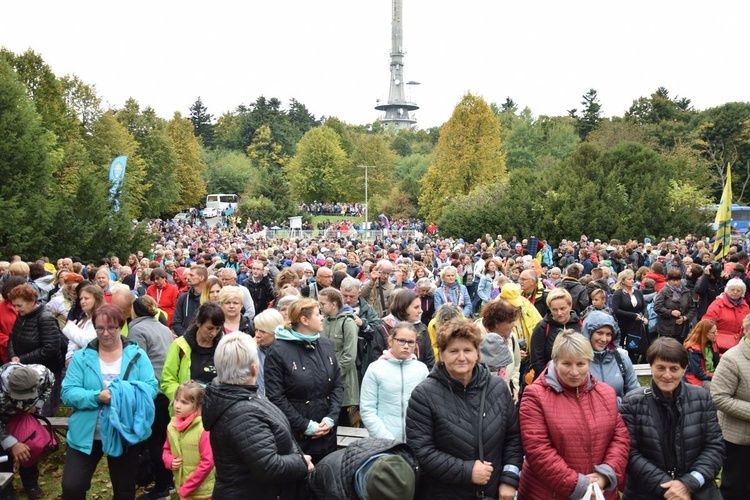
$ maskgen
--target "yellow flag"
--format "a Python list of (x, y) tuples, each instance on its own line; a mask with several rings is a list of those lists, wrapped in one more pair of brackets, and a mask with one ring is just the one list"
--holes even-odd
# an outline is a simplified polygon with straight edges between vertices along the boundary
[(715, 241), (713, 250), (717, 259), (723, 258), (727, 253), (731, 244), (731, 229), (732, 207), (731, 167), (728, 163), (727, 170), (727, 175), (721, 201), (715, 219), (716, 230)]

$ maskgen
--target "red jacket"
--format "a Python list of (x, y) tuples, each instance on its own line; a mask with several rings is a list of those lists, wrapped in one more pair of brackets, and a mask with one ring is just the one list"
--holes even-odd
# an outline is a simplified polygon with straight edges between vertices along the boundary
[(742, 324), (743, 320), (750, 312), (750, 306), (743, 300), (736, 306), (730, 302), (728, 298), (724, 292), (711, 303), (702, 319), (709, 319), (714, 321), (717, 326), (717, 335), (715, 341), (721, 354), (738, 344), (743, 335), (743, 329)]
[[(653, 279), (655, 282), (655, 291), (658, 293), (665, 286), (667, 282), (666, 278), (663, 274), (651, 271), (644, 276), (643, 280), (648, 279)], [(643, 288), (643, 281), (641, 281), (641, 288)]]
[(7, 350), (8, 348), (9, 336), (15, 323), (18, 313), (9, 300), (0, 302), (0, 361), (4, 364), (8, 362)]
[(167, 282), (166, 281), (159, 295), (156, 285), (152, 284), (147, 289), (147, 295), (156, 300), (160, 309), (167, 313), (167, 322), (171, 329), (172, 320), (177, 302), (178, 294), (178, 287)]
[(619, 499), (617, 488), (624, 486), (630, 446), (629, 433), (618, 411), (615, 392), (610, 386), (598, 382), (591, 374), (577, 390), (569, 388), (560, 384), (551, 361), (541, 376), (524, 390), (519, 417), (523, 447), (526, 453), (518, 494), (519, 500), (547, 500), (553, 498), (570, 498), (576, 489), (589, 483), (583, 476), (595, 472), (602, 473), (610, 479), (610, 484), (604, 494), (607, 500)]

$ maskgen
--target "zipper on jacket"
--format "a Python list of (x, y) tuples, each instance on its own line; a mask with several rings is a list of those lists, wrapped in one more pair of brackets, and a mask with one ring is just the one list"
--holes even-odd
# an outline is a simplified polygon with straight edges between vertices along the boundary
[(401, 394), (400, 398), (401, 412), (402, 441), (406, 443), (405, 426), (405, 413), (403, 399), (404, 401), (404, 383), (403, 366), (403, 362), (399, 363), (400, 367), (401, 377)]

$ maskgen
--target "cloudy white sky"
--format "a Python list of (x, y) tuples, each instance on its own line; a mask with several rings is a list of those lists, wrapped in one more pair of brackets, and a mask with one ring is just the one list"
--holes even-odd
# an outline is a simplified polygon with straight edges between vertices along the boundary
[[(30, 47), (41, 54), (57, 75), (72, 73), (96, 87), (104, 101), (119, 108), (129, 96), (168, 119), (177, 110), (184, 114), (199, 95), (215, 117), (262, 96), (303, 102), (315, 116), (336, 116), (350, 124), (370, 123), (378, 117), (374, 100), (388, 98), (391, 0), (174, 1), (132, 0), (127, 2), (15, 0), (4, 3), (0, 17), (0, 45), (19, 53)], [(422, 82), (407, 95), (421, 107), (416, 116), (420, 128), (442, 125), (467, 90), (481, 95), (488, 101), (503, 102), (507, 95), (537, 115), (560, 115), (579, 105), (581, 95), (592, 87), (598, 91), (605, 115), (621, 115), (635, 99), (664, 85), (673, 96), (688, 97), (699, 110), (731, 101), (750, 101), (750, 71), (747, 67), (749, 1), (594, 1), (404, 0), (405, 79)]]

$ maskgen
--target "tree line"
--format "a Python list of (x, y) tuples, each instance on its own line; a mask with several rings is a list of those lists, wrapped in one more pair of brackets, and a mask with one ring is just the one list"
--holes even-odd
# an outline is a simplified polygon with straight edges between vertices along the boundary
[[(665, 87), (635, 101), (623, 115), (605, 118), (597, 91), (591, 88), (566, 116), (537, 116), (508, 98), (498, 106), (470, 93), (462, 97), (446, 124), (428, 129), (389, 131), (378, 121), (363, 125), (348, 124), (335, 117), (316, 117), (295, 98), (286, 103), (262, 96), (216, 118), (198, 97), (184, 118), (178, 111), (168, 120), (159, 117), (152, 108), (129, 98), (121, 108), (105, 108), (94, 86), (73, 75), (56, 76), (40, 55), (31, 50), (19, 55), (2, 48), (0, 55), (0, 204), (0, 254), (100, 256), (110, 252), (126, 253), (149, 244), (145, 229), (132, 221), (172, 216), (175, 212), (202, 203), (207, 192), (229, 192), (242, 194), (241, 217), (279, 223), (298, 212), (298, 202), (329, 201), (364, 202), (364, 168), (367, 164), (370, 214), (385, 213), (391, 218), (421, 217), (437, 222), (443, 234), (473, 238), (487, 232), (540, 236), (552, 241), (582, 232), (603, 238), (659, 236), (706, 229), (700, 207), (719, 199), (727, 164), (732, 163), (735, 203), (747, 202), (750, 176), (750, 104), (737, 102), (697, 111), (686, 97), (672, 97)], [(109, 197), (108, 169), (113, 157), (128, 154), (127, 172), (120, 190), (120, 210), (116, 213)]]

